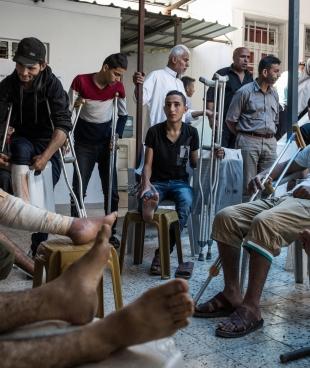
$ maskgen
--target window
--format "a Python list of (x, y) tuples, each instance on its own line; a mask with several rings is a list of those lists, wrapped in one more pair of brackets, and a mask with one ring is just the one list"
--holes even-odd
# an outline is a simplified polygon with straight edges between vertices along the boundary
[(305, 30), (305, 44), (304, 42), (305, 46), (304, 55), (305, 60), (309, 58), (310, 58), (310, 27), (306, 27)]
[(250, 50), (250, 61), (248, 69), (252, 72), (254, 76), (257, 76), (257, 70), (259, 61), (263, 57), (271, 54), (278, 57), (280, 52), (279, 47), (279, 33), (280, 26), (276, 24), (272, 24), (267, 22), (260, 22), (253, 20), (246, 19), (245, 23), (244, 40), (244, 46)]
[[(2, 59), (13, 60), (19, 41), (20, 40), (12, 40), (8, 39), (0, 38), (0, 60)], [(49, 60), (49, 44), (45, 43), (44, 44), (46, 49), (46, 53), (47, 57), (46, 56), (47, 63)]]

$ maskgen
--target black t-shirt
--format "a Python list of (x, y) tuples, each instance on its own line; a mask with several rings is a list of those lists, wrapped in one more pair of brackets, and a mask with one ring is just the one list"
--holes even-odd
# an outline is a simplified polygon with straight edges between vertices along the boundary
[(199, 147), (199, 138), (197, 129), (187, 124), (182, 123), (181, 133), (176, 142), (171, 142), (167, 137), (166, 126), (167, 128), (167, 122), (163, 122), (153, 126), (148, 130), (145, 141), (145, 146), (153, 149), (152, 173), (151, 182), (169, 180), (183, 180), (187, 181), (188, 177), (186, 170), (186, 165), (190, 156), (191, 151), (196, 151)]
[[(242, 83), (241, 82), (239, 76), (233, 71), (232, 66), (219, 69), (216, 73), (222, 76), (227, 75), (229, 79), (226, 84), (225, 93), (224, 107), (224, 111), (223, 115), (224, 121), (229, 107), (233, 97), (236, 91), (246, 84), (247, 84), (253, 81), (253, 76), (250, 72), (246, 70), (244, 76)], [(207, 102), (214, 102), (214, 91), (215, 93), (214, 87), (209, 87), (207, 94)]]

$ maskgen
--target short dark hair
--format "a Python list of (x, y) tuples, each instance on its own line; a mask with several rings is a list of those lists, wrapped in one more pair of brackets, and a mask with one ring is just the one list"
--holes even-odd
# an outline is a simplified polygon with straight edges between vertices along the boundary
[(175, 95), (180, 96), (182, 99), (184, 106), (186, 106), (186, 99), (185, 95), (181, 92), (177, 90), (172, 90), (168, 92), (165, 98), (165, 99), (170, 96)]
[(128, 63), (127, 57), (126, 54), (122, 53), (115, 53), (117, 54), (112, 54), (110, 55), (104, 60), (103, 65), (107, 64), (109, 68), (112, 68), (110, 69), (121, 67), (119, 68), (127, 69)]
[(269, 69), (273, 66), (271, 65), (276, 64), (280, 65), (281, 64), (281, 60), (273, 55), (269, 55), (264, 57), (260, 60), (258, 67), (258, 71), (260, 75), (264, 69), (270, 70)]
[(185, 76), (181, 78), (181, 80), (183, 83), (185, 90), (190, 84), (191, 83), (195, 82), (195, 79), (191, 77), (187, 76)]

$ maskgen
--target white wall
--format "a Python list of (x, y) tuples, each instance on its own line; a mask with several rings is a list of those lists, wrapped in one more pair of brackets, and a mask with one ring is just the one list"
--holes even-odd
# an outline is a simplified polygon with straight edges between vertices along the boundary
[[(4, 1), (0, 0), (0, 37), (18, 40), (28, 36), (33, 36), (50, 45), (50, 64), (55, 74), (61, 78), (65, 89), (68, 89), (73, 78), (77, 74), (96, 71), (100, 68), (104, 58), (113, 52), (118, 52), (120, 48), (120, 13), (119, 9), (91, 5), (58, 0), (46, 0), (42, 2), (34, 3), (28, 0), (22, 0)], [(15, 63), (11, 63), (13, 69)], [(0, 63), (0, 68), (4, 67)]]
[[(29, 0), (20, 0), (4, 1), (0, 0), (0, 37), (19, 40), (28, 36), (36, 37), (50, 45), (50, 64), (55, 74), (60, 77), (65, 89), (68, 89), (74, 76), (81, 73), (94, 72), (99, 70), (105, 57), (120, 50), (120, 13), (119, 9), (59, 0), (46, 0), (42, 2), (35, 3)], [(103, 202), (99, 177), (96, 171), (91, 180), (88, 190), (87, 202)], [(63, 180), (58, 184), (55, 191), (56, 203), (68, 203), (68, 193)], [(14, 63), (0, 59), (0, 75), (8, 74), (14, 70)], [(72, 169), (70, 164), (68, 169)]]

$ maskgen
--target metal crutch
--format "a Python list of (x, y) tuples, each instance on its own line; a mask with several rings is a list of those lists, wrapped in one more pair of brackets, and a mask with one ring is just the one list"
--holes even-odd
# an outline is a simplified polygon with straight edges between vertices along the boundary
[[(224, 97), (226, 81), (228, 80), (227, 76), (220, 76), (219, 74), (215, 74), (214, 80), (208, 80), (202, 77), (198, 80), (204, 84), (203, 111), (203, 118), (202, 127), (198, 173), (199, 189), (201, 197), (201, 208), (199, 226), (199, 239), (198, 243), (200, 250), (198, 261), (204, 261), (203, 248), (208, 243), (208, 250), (207, 259), (211, 258), (211, 251), (212, 240), (209, 239), (211, 226), (212, 216), (215, 206), (215, 201), (218, 184), (219, 164), (218, 160), (214, 155), (214, 150), (216, 147), (220, 147), (222, 130), (223, 115)], [(210, 167), (210, 181), (208, 201), (208, 205), (205, 204), (204, 193), (201, 180), (202, 164), (202, 160), (203, 156), (202, 152), (204, 148), (202, 144), (203, 140), (205, 119), (206, 86), (210, 87), (214, 87), (215, 91), (214, 100), (214, 110), (212, 126)], [(218, 91), (220, 91), (220, 96), (218, 118), (216, 116), (216, 111), (218, 103)], [(218, 126), (216, 127), (218, 120)]]
[[(263, 186), (267, 183), (268, 179), (272, 173), (274, 169), (281, 159), (287, 150), (290, 144), (294, 141), (296, 141), (298, 148), (298, 150), (296, 154), (294, 154), (295, 158), (299, 151), (305, 146), (300, 130), (297, 124), (293, 126), (294, 133), (290, 137), (285, 145), (274, 163), (268, 171), (265, 177), (262, 182)], [(219, 255), (215, 261), (212, 265), (209, 270), (209, 275), (207, 279), (203, 284), (194, 298), (195, 305), (201, 297), (211, 281), (213, 277), (217, 276), (222, 266), (221, 259)], [(244, 288), (244, 283), (247, 266), (249, 258), (248, 256), (248, 252), (244, 250), (241, 264), (240, 287), (242, 293)], [(252, 196), (250, 200), (251, 201), (255, 200), (260, 190), (257, 190)], [(289, 160), (283, 171), (287, 172), (289, 166), (294, 160)], [(277, 186), (281, 182), (277, 180)]]
[(215, 127), (215, 118), (213, 124), (213, 128), (216, 132), (216, 139), (212, 142), (211, 151), (211, 156), (210, 165), (214, 166), (212, 175), (210, 175), (210, 183), (211, 181), (209, 196), (209, 202), (208, 207), (209, 207), (207, 219), (208, 223), (207, 228), (207, 235), (206, 233), (208, 249), (206, 259), (211, 259), (211, 248), (213, 241), (211, 238), (211, 226), (215, 211), (216, 203), (217, 192), (219, 184), (219, 179), (220, 159), (216, 157), (214, 152), (216, 148), (220, 148), (221, 146), (223, 125), (223, 119), (224, 103), (226, 83), (228, 80), (228, 76), (221, 76), (217, 74), (215, 76), (219, 81), (219, 96), (218, 119), (218, 125), (216, 130)]
[(115, 163), (118, 136), (116, 133), (116, 129), (118, 114), (118, 106), (117, 108), (119, 94), (117, 93), (116, 92), (113, 102), (112, 124), (111, 125), (112, 130), (111, 135), (111, 145), (110, 150), (111, 148), (109, 167), (109, 178), (108, 195), (108, 199), (107, 214), (111, 213), (112, 196), (113, 182), (113, 175)]
[[(67, 138), (69, 146), (72, 156), (70, 157), (65, 157), (62, 148), (58, 149), (60, 155), (60, 159), (66, 184), (68, 188), (77, 210), (78, 214), (80, 218), (86, 218), (87, 216), (83, 198), (83, 192), (81, 175), (76, 157), (72, 136), (72, 133), (70, 132)], [(79, 188), (79, 194), (80, 204), (74, 192), (69, 180), (65, 165), (67, 163), (73, 163), (78, 178)], [(75, 117), (73, 124), (73, 132), (79, 117), (80, 112), (84, 103), (84, 99), (77, 109)], [(51, 125), (55, 129), (52, 119), (50, 106), (48, 100), (46, 100), (47, 108)]]
[(11, 117), (13, 105), (11, 102), (8, 106), (8, 110), (4, 133), (3, 140), (1, 147), (1, 153), (4, 153), (4, 151), (6, 143), (8, 131)]

